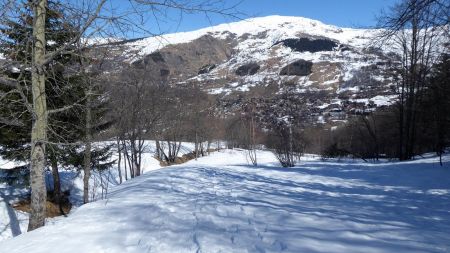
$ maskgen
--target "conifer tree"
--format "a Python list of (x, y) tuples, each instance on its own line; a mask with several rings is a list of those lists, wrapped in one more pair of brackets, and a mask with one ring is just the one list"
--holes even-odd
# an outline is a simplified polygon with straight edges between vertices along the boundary
[[(2, 101), (2, 117), (18, 123), (13, 125), (6, 121), (2, 123), (1, 155), (8, 159), (24, 161), (28, 161), (30, 150), (29, 140), (33, 116), (29, 109), (32, 100), (30, 63), (32, 58), (32, 29), (31, 2), (25, 2), (19, 12), (19, 18), (15, 20), (11, 19), (6, 21), (1, 28), (2, 39), (0, 43), (1, 53), (15, 66), (8, 75), (18, 81), (21, 87), (18, 94), (9, 87), (4, 86), (0, 88), (5, 92), (11, 92), (11, 96), (4, 97)], [(83, 94), (79, 91), (75, 91), (76, 85), (70, 85), (70, 79), (66, 77), (64, 66), (72, 60), (72, 56), (62, 54), (56, 56), (47, 68), (46, 93), (49, 98), (47, 108), (56, 108), (76, 100)], [(63, 10), (58, 2), (50, 1), (47, 8), (46, 27), (48, 42), (45, 50), (53, 50), (60, 45), (71, 40), (76, 33), (75, 27), (63, 20)], [(49, 120), (51, 128), (48, 134), (50, 141), (61, 142), (61, 139), (76, 139), (76, 135), (68, 124), (74, 121), (74, 112), (69, 113), (50, 115)], [(48, 145), (47, 159), (52, 168), (54, 187), (54, 200), (59, 202), (61, 197), (60, 183), (58, 169), (58, 162), (64, 152), (56, 145)]]
[[(58, 169), (62, 167), (73, 167), (81, 169), (83, 164), (83, 152), (80, 152), (85, 135), (85, 124), (81, 123), (85, 121), (87, 95), (86, 90), (87, 76), (76, 73), (67, 73), (67, 65), (76, 66), (79, 61), (79, 57), (75, 57), (71, 54), (59, 54), (48, 65), (46, 71), (46, 85), (47, 105), (49, 109), (65, 108), (70, 104), (70, 108), (48, 115), (48, 126), (47, 133), (49, 142), (46, 146), (47, 152), (47, 163), (51, 169), (53, 177), (53, 194), (52, 199), (57, 203), (61, 203), (62, 195)], [(0, 102), (0, 129), (0, 155), (9, 160), (29, 161), (30, 147), (30, 131), (32, 123), (32, 113), (27, 108), (32, 101), (31, 86), (31, 75), (30, 71), (32, 30), (31, 3), (25, 3), (17, 20), (9, 20), (2, 25), (0, 29), (1, 34), (0, 51), (14, 67), (5, 71), (5, 74), (19, 82), (22, 93), (16, 92), (14, 88), (4, 85), (0, 87), (0, 91), (7, 95)], [(51, 51), (71, 41), (78, 32), (73, 24), (64, 19), (64, 12), (62, 6), (56, 1), (50, 1), (47, 8), (46, 29), (47, 42), (46, 50)], [(94, 168), (106, 168), (111, 165), (109, 146), (95, 151), (90, 160)], [(105, 104), (99, 104), (94, 101), (92, 108), (88, 110), (95, 110), (94, 114), (102, 114)], [(94, 125), (94, 133), (98, 130), (104, 130), (109, 124)], [(97, 118), (101, 115), (93, 115)], [(99, 97), (95, 95), (94, 100)]]

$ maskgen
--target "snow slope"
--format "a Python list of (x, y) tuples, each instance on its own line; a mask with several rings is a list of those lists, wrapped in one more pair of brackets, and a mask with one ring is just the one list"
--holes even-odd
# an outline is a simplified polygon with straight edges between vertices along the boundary
[(268, 47), (272, 47), (274, 43), (283, 39), (295, 37), (302, 33), (317, 36), (325, 36), (353, 46), (362, 46), (366, 44), (370, 38), (377, 30), (364, 29), (342, 28), (325, 24), (319, 21), (301, 17), (272, 15), (271, 16), (251, 18), (236, 22), (228, 23), (188, 32), (183, 32), (151, 37), (133, 42), (128, 44), (134, 49), (139, 51), (141, 55), (149, 54), (168, 45), (187, 43), (207, 34), (213, 34), (225, 39), (231, 31), (237, 36), (241, 36), (245, 34), (256, 35), (262, 32), (273, 31), (270, 35), (270, 38), (265, 38)]
[(308, 156), (297, 168), (279, 168), (272, 154), (268, 152), (258, 152), (260, 166), (255, 167), (247, 165), (244, 152), (226, 150), (186, 164), (149, 172), (112, 189), (108, 199), (82, 206), (67, 218), (37, 230), (0, 243), (0, 253), (25, 252), (65, 253), (80, 252), (101, 253), (130, 252), (363, 252), (450, 252), (450, 183), (450, 160), (447, 156), (444, 168), (438, 166), (434, 157), (403, 163), (382, 163), (372, 164), (350, 161), (340, 162), (319, 160)]

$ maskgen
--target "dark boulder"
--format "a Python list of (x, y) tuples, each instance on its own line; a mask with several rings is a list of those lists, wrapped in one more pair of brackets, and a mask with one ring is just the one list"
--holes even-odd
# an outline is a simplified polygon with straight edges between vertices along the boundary
[(300, 59), (292, 63), (291, 63), (281, 69), (283, 70), (280, 71), (280, 75), (287, 75), (306, 76), (310, 74), (311, 74), (312, 70), (313, 63), (311, 62)]
[(349, 51), (353, 50), (348, 46), (343, 46), (339, 48), (341, 52)]
[(235, 72), (237, 76), (238, 75), (241, 76), (252, 75), (256, 74), (260, 68), (260, 66), (256, 63), (250, 63), (243, 65), (237, 68)]
[(208, 73), (213, 70), (216, 66), (215, 64), (209, 64), (207, 65), (206, 65), (200, 68), (200, 71), (199, 69), (198, 74), (204, 74)]
[(160, 69), (160, 73), (161, 77), (165, 77), (169, 76), (170, 72), (170, 70), (166, 69)]
[(335, 42), (331, 40), (327, 39), (319, 39), (299, 38), (291, 39), (286, 39), (276, 43), (275, 45), (280, 44), (290, 48), (294, 51), (302, 52), (306, 52), (307, 51), (312, 53), (316, 52), (325, 51), (331, 51), (336, 47), (339, 45)]
[(156, 63), (165, 63), (165, 60), (163, 56), (160, 52), (155, 52), (145, 56), (143, 59), (139, 60), (136, 61), (132, 63), (134, 67), (141, 68), (139, 69), (145, 68), (145, 66)]
[(160, 52), (155, 52), (149, 55), (149, 57), (156, 63), (161, 62), (165, 62), (164, 58)]

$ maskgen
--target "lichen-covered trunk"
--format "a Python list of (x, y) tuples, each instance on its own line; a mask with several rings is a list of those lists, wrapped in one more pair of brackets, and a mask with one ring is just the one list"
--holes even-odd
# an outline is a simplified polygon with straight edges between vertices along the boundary
[(45, 168), (45, 145), (47, 141), (46, 128), (47, 130), (47, 109), (45, 87), (45, 74), (43, 65), (45, 58), (45, 47), (46, 43), (45, 30), (46, 8), (47, 0), (39, 0), (34, 3), (33, 37), (34, 41), (33, 46), (32, 69), (33, 117), (33, 121), (31, 137), (31, 152), (30, 175), (31, 199), (31, 207), (28, 232), (45, 225), (46, 203), (46, 188), (44, 172)]

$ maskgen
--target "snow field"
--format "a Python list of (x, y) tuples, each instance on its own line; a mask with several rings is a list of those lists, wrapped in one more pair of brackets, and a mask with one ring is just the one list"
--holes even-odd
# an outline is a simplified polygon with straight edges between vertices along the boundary
[(323, 161), (313, 156), (308, 156), (295, 168), (280, 168), (271, 152), (258, 152), (259, 166), (248, 166), (243, 150), (224, 150), (207, 157), (180, 165), (152, 171), (111, 189), (107, 199), (82, 206), (67, 218), (45, 227), (1, 243), (0, 252), (176, 252), (389, 252), (448, 252), (450, 248), (450, 197), (449, 172), (450, 157), (446, 157), (445, 167), (438, 166), (435, 158), (427, 158), (405, 163), (364, 163), (357, 161)]
[[(10, 206), (23, 198), (30, 192), (26, 189), (22, 188), (12, 188), (3, 183), (0, 183), (0, 241), (6, 240), (26, 232), (28, 225), (28, 213), (16, 210)], [(90, 179), (90, 198), (92, 202), (106, 198), (110, 189), (120, 183), (117, 164), (109, 170), (101, 173), (97, 171), (93, 171)], [(74, 212), (77, 208), (83, 204), (83, 179), (84, 173), (80, 171), (60, 169), (61, 187), (63, 191), (70, 191), (69, 199), (73, 205), (71, 212)], [(154, 157), (156, 144), (155, 141), (146, 141), (141, 165), (144, 173), (161, 168), (160, 164)], [(0, 169), (10, 169), (20, 165), (24, 165), (24, 163), (4, 160), (0, 158)], [(180, 156), (193, 151), (194, 147), (194, 143), (183, 143), (179, 155)], [(49, 171), (46, 179), (48, 189), (52, 188), (53, 183), (53, 179)], [(121, 167), (123, 181), (125, 181), (125, 161), (122, 156)], [(57, 222), (64, 217), (56, 217), (47, 220), (47, 224)], [(113, 150), (113, 154), (112, 159), (117, 161), (118, 157), (117, 150)], [(99, 146), (114, 144), (113, 142), (104, 142), (95, 144)], [(216, 148), (217, 144), (212, 142), (211, 148)]]

